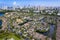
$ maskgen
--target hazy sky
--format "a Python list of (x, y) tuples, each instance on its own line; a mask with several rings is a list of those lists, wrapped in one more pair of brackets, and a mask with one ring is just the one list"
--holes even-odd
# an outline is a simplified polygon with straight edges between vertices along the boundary
[(28, 4), (35, 6), (33, 5), (38, 6), (36, 5), (45, 6), (60, 6), (60, 0), (0, 0), (0, 6), (10, 6), (17, 5), (21, 6), (26, 5), (24, 6), (28, 5), (30, 5)]

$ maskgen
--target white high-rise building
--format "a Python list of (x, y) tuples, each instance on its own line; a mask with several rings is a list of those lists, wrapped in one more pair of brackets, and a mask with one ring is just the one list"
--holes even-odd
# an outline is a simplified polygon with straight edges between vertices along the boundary
[(7, 10), (7, 6), (3, 6), (2, 8), (3, 10)]

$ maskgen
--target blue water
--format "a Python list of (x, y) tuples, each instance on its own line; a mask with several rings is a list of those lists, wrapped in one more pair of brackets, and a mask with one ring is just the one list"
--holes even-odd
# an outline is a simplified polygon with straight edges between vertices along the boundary
[(4, 16), (4, 13), (2, 12), (0, 12), (0, 16)]
[(49, 34), (51, 38), (54, 33), (55, 25), (50, 24), (52, 25), (50, 25), (50, 29)]
[(52, 38), (52, 36), (54, 33), (55, 25), (50, 24), (50, 28), (48, 32), (42, 33), (42, 34), (47, 36), (48, 34), (50, 38), (51, 36)]
[[(5, 15), (4, 14), (3, 12), (0, 12), (0, 17)], [(2, 20), (0, 20), (0, 26), (2, 26)]]
[(0, 20), (0, 27), (2, 24), (2, 20)]

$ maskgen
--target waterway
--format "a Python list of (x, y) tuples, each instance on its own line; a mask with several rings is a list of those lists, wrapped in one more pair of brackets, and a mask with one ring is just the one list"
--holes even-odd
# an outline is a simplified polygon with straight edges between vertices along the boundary
[(55, 30), (55, 25), (51, 24), (50, 25), (50, 29), (46, 32), (40, 33), (46, 36), (48, 36), (52, 38), (53, 35)]
[[(0, 13), (0, 17), (4, 16), (5, 13), (1, 12)], [(0, 18), (0, 28), (2, 25), (2, 20)]]
[(0, 20), (0, 27), (2, 24), (2, 20)]
[(3, 17), (5, 13), (1, 12), (0, 13), (0, 18), (2, 15)]

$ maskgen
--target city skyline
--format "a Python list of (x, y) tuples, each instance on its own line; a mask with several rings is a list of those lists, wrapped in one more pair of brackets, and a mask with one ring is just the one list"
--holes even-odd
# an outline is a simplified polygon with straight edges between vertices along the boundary
[(0, 0), (0, 7), (3, 6), (15, 6), (13, 5), (17, 6), (15, 5), (22, 6), (29, 6), (27, 5), (36, 6), (51, 6), (55, 7), (58, 6), (56, 7), (60, 6), (59, 2), (60, 4), (60, 0), (17, 0), (19, 1), (15, 0)]

